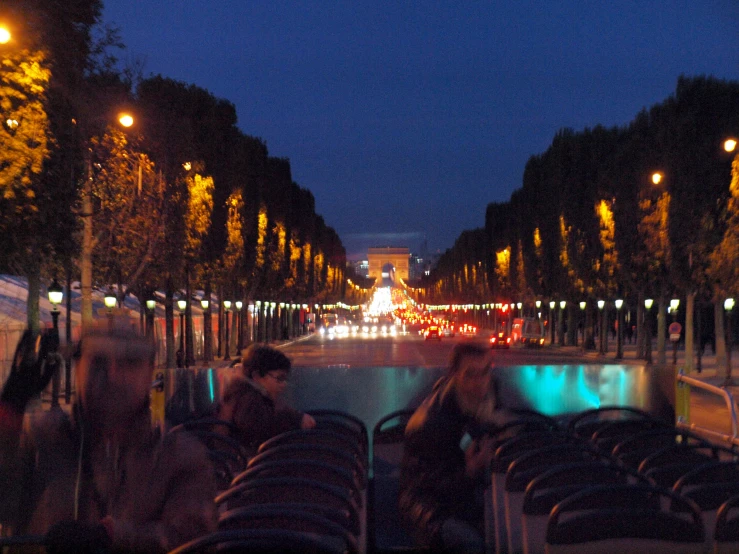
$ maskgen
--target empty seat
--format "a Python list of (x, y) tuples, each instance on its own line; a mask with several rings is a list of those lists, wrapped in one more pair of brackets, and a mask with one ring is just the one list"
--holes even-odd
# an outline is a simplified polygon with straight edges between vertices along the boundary
[(263, 554), (282, 554), (286, 552), (299, 552), (307, 554), (344, 554), (348, 548), (341, 538), (295, 531), (267, 529), (241, 529), (237, 530), (219, 531), (191, 541), (171, 551), (170, 554), (190, 554), (216, 551), (220, 553), (234, 553), (247, 552)]
[(303, 478), (281, 477), (279, 478), (262, 478), (245, 481), (218, 495), (215, 500), (216, 504), (228, 510), (258, 504), (289, 503), (306, 503), (317, 504), (348, 511), (351, 517), (352, 532), (357, 536), (364, 537), (365, 523), (364, 519), (365, 515), (359, 508), (349, 489)]
[(299, 429), (284, 432), (267, 440), (259, 446), (258, 453), (278, 445), (299, 443), (323, 445), (341, 449), (351, 454), (356, 457), (357, 461), (366, 467), (367, 465), (367, 459), (366, 452), (356, 440), (346, 434), (340, 433), (330, 429)]
[(508, 552), (512, 553), (520, 551), (522, 547), (521, 534), (521, 518), (524, 493), (529, 482), (537, 476), (551, 468), (560, 464), (587, 461), (591, 461), (599, 457), (595, 449), (587, 444), (563, 443), (548, 446), (530, 451), (518, 457), (510, 464), (506, 473), (503, 496), (504, 500), (505, 524), (508, 548)]
[(360, 499), (360, 507), (364, 503), (358, 483), (354, 474), (348, 470), (323, 461), (291, 459), (276, 459), (254, 465), (234, 478), (229, 486), (236, 486), (247, 480), (268, 477), (301, 477), (351, 489), (356, 498)]
[(507, 545), (507, 534), (505, 526), (505, 507), (504, 498), (505, 476), (509, 466), (517, 458), (530, 451), (550, 445), (567, 443), (572, 441), (571, 437), (562, 433), (550, 431), (549, 429), (523, 432), (502, 442), (495, 451), (490, 467), (491, 473), (491, 484), (489, 495), (492, 499), (491, 503), (486, 505), (486, 542), (493, 545), (498, 552), (505, 552)]
[(699, 444), (678, 444), (664, 447), (652, 452), (647, 455), (636, 465), (636, 460), (631, 461), (627, 464), (631, 467), (636, 467), (640, 473), (645, 473), (651, 469), (657, 467), (664, 467), (678, 463), (693, 463), (700, 465), (707, 462), (719, 460), (719, 452), (720, 448), (706, 443)]
[(360, 489), (364, 489), (366, 485), (366, 470), (357, 460), (355, 456), (343, 450), (328, 446), (300, 443), (277, 445), (262, 452), (250, 460), (247, 467), (251, 468), (258, 464), (269, 461), (293, 459), (298, 460), (315, 460), (331, 464), (351, 472), (355, 476)]
[(392, 412), (380, 419), (373, 428), (372, 437), (372, 478), (370, 482), (370, 513), (368, 534), (372, 552), (414, 547), (414, 541), (401, 523), (401, 517), (398, 509), (400, 465), (402, 461), (405, 444), (405, 426), (415, 410), (407, 409)]
[(734, 462), (714, 462), (701, 465), (693, 469), (684, 475), (674, 484), (673, 491), (695, 502), (701, 511), (706, 537), (706, 549), (710, 550), (713, 545), (713, 538), (716, 522), (717, 512), (722, 504), (734, 496), (739, 494), (739, 465)]
[(660, 420), (635, 418), (636, 419), (629, 419), (606, 422), (595, 431), (591, 436), (589, 440), (599, 449), (610, 454), (615, 446), (626, 439), (651, 431), (665, 431), (669, 432), (675, 430), (674, 426)]
[(666, 427), (647, 430), (625, 438), (613, 447), (611, 454), (625, 465), (632, 467), (638, 467), (642, 460), (648, 456), (663, 448), (677, 446), (689, 446), (693, 447), (710, 446), (706, 441), (691, 434), (673, 427)]
[[(560, 501), (552, 510), (548, 521), (546, 537), (546, 553), (551, 554), (593, 553), (591, 552), (621, 554), (625, 552), (674, 553), (703, 553), (704, 533), (700, 513), (695, 503), (668, 490), (647, 485), (598, 485), (577, 492)], [(676, 511), (669, 511), (662, 508), (665, 499), (669, 500)]]
[(727, 554), (739, 551), (739, 495), (735, 495), (724, 502), (717, 512), (715, 527), (715, 531), (713, 535), (714, 541), (714, 554)]
[(365, 423), (357, 417), (351, 414), (342, 411), (325, 409), (308, 410), (308, 412), (316, 421), (318, 429), (329, 429), (355, 437), (362, 448), (367, 452), (369, 448), (369, 443), (368, 432)]
[(555, 466), (540, 474), (529, 482), (524, 493), (521, 511), (521, 532), (523, 552), (527, 554), (544, 554), (547, 524), (550, 512), (560, 501), (578, 491), (597, 484), (627, 484), (630, 479), (645, 479), (631, 469), (622, 467), (601, 459), (602, 460), (583, 461)]
[(625, 406), (606, 406), (585, 411), (573, 417), (569, 422), (567, 426), (568, 432), (578, 437), (589, 440), (600, 428), (609, 425), (615, 421), (634, 420), (646, 421), (646, 425), (651, 425), (654, 421), (662, 421), (641, 409)]
[(345, 527), (317, 512), (310, 510), (276, 504), (264, 504), (239, 508), (226, 512), (220, 517), (218, 525), (219, 530), (255, 529), (272, 529), (296, 531), (341, 538), (347, 546), (347, 551), (351, 553), (359, 552), (356, 538)]

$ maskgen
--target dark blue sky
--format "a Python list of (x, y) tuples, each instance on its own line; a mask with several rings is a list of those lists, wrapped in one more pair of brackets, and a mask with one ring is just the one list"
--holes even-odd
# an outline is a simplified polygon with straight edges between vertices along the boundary
[(558, 129), (625, 125), (643, 108), (665, 100), (674, 90), (679, 74), (739, 79), (739, 0), (724, 0), (402, 1), (154, 0), (106, 0), (105, 21), (118, 25), (127, 48), (125, 58), (145, 58), (144, 75), (159, 74), (206, 88), (215, 95), (235, 103), (242, 131), (265, 140), (271, 155), (290, 158), (294, 181), (314, 193), (317, 212), (337, 231), (352, 258), (360, 257), (367, 246), (402, 245), (417, 251), (425, 237), (431, 250), (448, 249), (463, 230), (484, 226), (485, 206), (492, 201), (507, 201), (521, 183), (524, 166), (530, 156), (545, 151)]

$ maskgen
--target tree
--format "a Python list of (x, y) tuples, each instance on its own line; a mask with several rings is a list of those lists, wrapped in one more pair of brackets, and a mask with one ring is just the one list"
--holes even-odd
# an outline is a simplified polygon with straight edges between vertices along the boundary
[(13, 272), (27, 275), (29, 289), (27, 318), (29, 328), (39, 329), (38, 306), (41, 264), (44, 260), (43, 249), (46, 243), (47, 232), (43, 216), (48, 212), (43, 203), (50, 196), (43, 190), (41, 176), (50, 151), (50, 131), (45, 102), (51, 73), (46, 66), (45, 57), (42, 51), (20, 50), (4, 57), (0, 66), (0, 107), (6, 118), (0, 129), (0, 149), (4, 154), (0, 167), (0, 252)]

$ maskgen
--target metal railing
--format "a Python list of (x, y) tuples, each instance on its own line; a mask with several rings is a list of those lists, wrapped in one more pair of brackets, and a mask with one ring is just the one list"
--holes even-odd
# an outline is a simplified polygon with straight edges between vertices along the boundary
[(706, 383), (700, 380), (686, 376), (681, 370), (677, 376), (677, 382), (685, 384), (705, 391), (723, 398), (726, 404), (731, 420), (731, 435), (717, 431), (688, 422), (679, 421), (675, 424), (678, 428), (689, 430), (698, 434), (705, 435), (719, 441), (739, 447), (739, 425), (737, 419), (736, 405), (732, 393), (727, 389)]

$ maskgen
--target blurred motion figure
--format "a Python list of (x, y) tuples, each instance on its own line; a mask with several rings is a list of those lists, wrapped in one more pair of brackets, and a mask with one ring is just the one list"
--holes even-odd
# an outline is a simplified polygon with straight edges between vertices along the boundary
[(492, 356), (487, 346), (473, 342), (457, 343), (451, 353), (448, 374), (437, 382), (431, 395), (426, 398), (408, 422), (405, 434), (406, 443), (401, 468), (399, 505), (404, 518), (420, 544), (451, 552), (484, 552), (484, 500), (482, 494), (485, 487), (486, 470), (492, 458), (492, 440), (484, 435), (484, 429), (503, 422), (505, 415), (498, 408), (492, 378)]
[(167, 435), (162, 439), (151, 428), (149, 403), (154, 357), (153, 345), (130, 330), (115, 326), (111, 329), (93, 331), (84, 337), (76, 354), (77, 397), (70, 416), (59, 408), (29, 414), (27, 425), (22, 425), (28, 400), (46, 386), (38, 372), (44, 349), (30, 332), (26, 332), (17, 349), (10, 375), (5, 384), (0, 399), (0, 522), (15, 535), (46, 535), (47, 552), (88, 552), (115, 551), (164, 552), (215, 529), (216, 512), (213, 500), (216, 492), (213, 473), (204, 448), (198, 441), (184, 433)]

